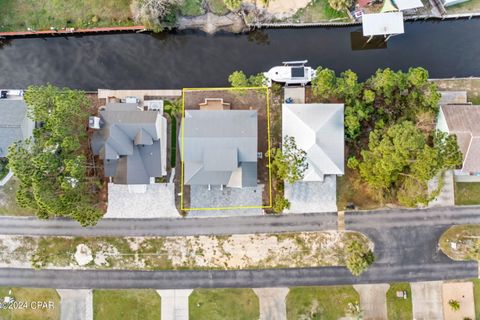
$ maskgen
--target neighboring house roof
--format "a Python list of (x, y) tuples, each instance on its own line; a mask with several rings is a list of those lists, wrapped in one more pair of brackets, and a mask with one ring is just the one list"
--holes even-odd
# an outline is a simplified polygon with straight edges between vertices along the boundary
[(93, 153), (103, 159), (105, 175), (113, 177), (116, 184), (149, 184), (151, 177), (159, 177), (165, 175), (166, 125), (166, 120), (158, 111), (144, 111), (137, 108), (136, 104), (113, 103), (100, 110), (101, 128), (93, 134), (92, 143)]
[(305, 173), (303, 181), (323, 181), (324, 175), (344, 175), (344, 104), (283, 104), (282, 111), (282, 127), (283, 137), (288, 136), (294, 137), (298, 148), (306, 151), (307, 155), (308, 168)]
[(463, 155), (464, 160), (462, 169), (461, 171), (468, 173), (479, 173), (480, 171), (480, 106), (470, 105), (445, 105), (441, 107), (441, 115), (444, 118), (438, 121), (444, 123), (442, 130), (456, 135), (459, 147)]
[(404, 34), (404, 29), (403, 12), (386, 12), (384, 13), (366, 14), (362, 15), (362, 19), (363, 35), (366, 36), (384, 35), (384, 36), (392, 34)]
[(20, 141), (32, 136), (34, 126), (34, 122), (27, 117), (27, 107), (23, 99), (0, 99), (0, 157), (6, 157), (8, 151), (8, 147), (16, 141)]
[(183, 125), (183, 145), (181, 145), (182, 160), (184, 161), (184, 183), (188, 185), (226, 185), (230, 187), (244, 187), (257, 185), (257, 111), (253, 110), (186, 110)]
[(439, 105), (456, 104), (468, 104), (467, 101), (467, 92), (465, 91), (439, 91), (439, 92), (441, 96), (439, 101)]

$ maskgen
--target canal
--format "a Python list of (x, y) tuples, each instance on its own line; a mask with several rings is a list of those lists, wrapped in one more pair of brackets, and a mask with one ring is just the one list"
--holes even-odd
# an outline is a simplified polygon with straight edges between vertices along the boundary
[[(361, 78), (367, 77), (378, 68), (406, 69), (411, 66), (422, 66), (428, 69), (431, 77), (480, 76), (480, 19), (469, 20), (408, 22), (405, 26), (405, 34), (391, 38), (385, 48), (364, 50), (352, 50), (352, 37), (361, 30), (360, 26), (340, 28), (272, 29), (244, 35), (220, 34), (212, 36), (199, 32), (181, 32), (155, 35), (147, 34), (122, 34), (67, 37), (14, 39), (0, 44), (0, 88), (24, 88), (31, 84), (42, 84), (48, 82), (56, 85), (89, 90), (100, 88), (170, 88), (216, 86), (226, 86), (228, 75), (235, 70), (244, 70), (247, 74), (266, 70), (282, 61), (308, 59), (310, 65), (328, 67), (340, 72), (349, 68), (358, 73)], [(354, 49), (363, 47), (354, 42)]]

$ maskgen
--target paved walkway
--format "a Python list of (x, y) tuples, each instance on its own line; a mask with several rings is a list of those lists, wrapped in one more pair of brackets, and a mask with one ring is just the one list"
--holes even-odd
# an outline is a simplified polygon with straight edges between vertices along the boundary
[(286, 299), (289, 289), (287, 288), (257, 288), (253, 289), (259, 299), (260, 309), (260, 320), (286, 320)]
[(388, 318), (387, 316), (386, 293), (389, 288), (389, 284), (367, 284), (363, 285), (354, 285), (355, 290), (359, 293), (360, 297), (360, 306), (364, 313), (363, 320), (383, 320)]
[(184, 290), (156, 290), (161, 297), (161, 320), (189, 320), (189, 297), (193, 290), (191, 289)]
[(442, 281), (433, 281), (431, 282), (417, 282), (411, 283), (412, 295), (412, 299), (413, 313), (414, 319), (419, 320), (439, 320), (443, 319), (442, 292)]
[[(429, 203), (429, 207), (450, 206), (455, 205), (454, 188), (454, 179), (452, 170), (448, 170), (450, 171), (445, 172), (443, 180), (444, 184), (440, 193), (437, 198)], [(429, 193), (437, 188), (439, 178), (437, 177), (433, 179), (428, 183)]]
[(80, 290), (60, 289), (57, 290), (61, 298), (60, 320), (93, 320), (93, 301), (92, 290), (78, 289)]

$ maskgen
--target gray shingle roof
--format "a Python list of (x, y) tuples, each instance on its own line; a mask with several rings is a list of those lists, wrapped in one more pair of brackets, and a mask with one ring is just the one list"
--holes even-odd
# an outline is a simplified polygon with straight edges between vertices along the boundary
[(184, 183), (190, 185), (223, 185), (240, 187), (245, 186), (257, 186), (257, 111), (253, 110), (186, 110), (183, 125), (184, 144), (181, 148), (185, 172), (185, 178)]
[(161, 148), (163, 141), (160, 142), (162, 126), (162, 117), (160, 113), (156, 111), (143, 111), (138, 109), (135, 104), (116, 104), (109, 104), (102, 110), (99, 113), (101, 120), (101, 129), (96, 132), (93, 136), (91, 145), (94, 154), (100, 156), (104, 161), (105, 175), (114, 178), (114, 183), (121, 184), (148, 184), (150, 181), (150, 177), (158, 177), (162, 176), (162, 165)]
[(448, 133), (457, 135), (457, 140), (459, 147), (462, 152), (464, 160), (462, 168), (462, 171), (470, 173), (475, 173), (480, 172), (480, 106), (474, 105), (444, 105), (440, 107), (448, 127)]
[(33, 121), (27, 118), (27, 107), (24, 101), (19, 99), (0, 99), (0, 157), (5, 157), (8, 152), (8, 147), (13, 143), (30, 137), (32, 133), (34, 125)]

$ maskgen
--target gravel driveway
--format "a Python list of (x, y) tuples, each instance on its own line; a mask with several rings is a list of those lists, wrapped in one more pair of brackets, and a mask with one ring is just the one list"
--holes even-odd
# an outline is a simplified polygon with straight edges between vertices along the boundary
[[(262, 196), (264, 185), (259, 185), (256, 187), (232, 188), (225, 187), (222, 191), (219, 186), (212, 186), (209, 191), (207, 186), (191, 186), (190, 199), (191, 208), (220, 208), (235, 207), (258, 206), (262, 206)], [(218, 210), (193, 210), (189, 211), (189, 217), (208, 217), (250, 215), (259, 215), (263, 213), (263, 209), (253, 208), (234, 208), (236, 209)]]
[(325, 176), (325, 180), (322, 182), (298, 182), (292, 185), (287, 183), (285, 185), (285, 197), (290, 201), (291, 205), (290, 209), (284, 211), (287, 213), (302, 213), (325, 212), (337, 212), (336, 199), (336, 176)]
[(174, 198), (174, 183), (161, 184), (137, 185), (132, 186), (128, 185), (122, 185), (109, 183), (108, 188), (108, 208), (104, 218), (175, 218), (180, 217), (175, 205)]

